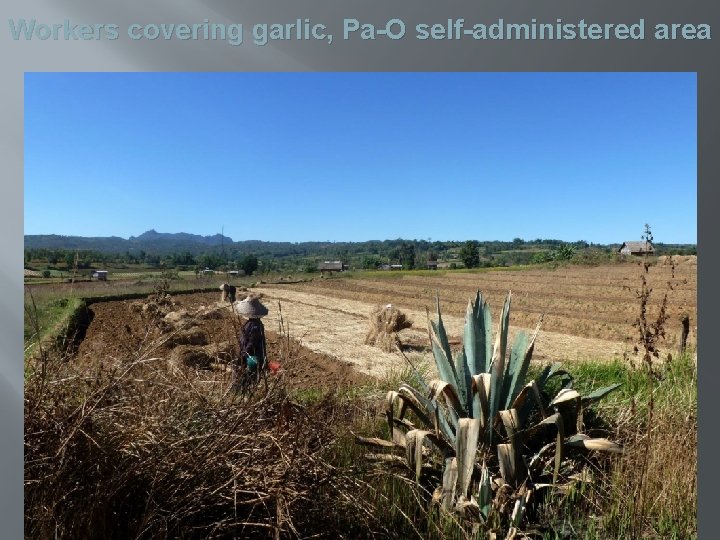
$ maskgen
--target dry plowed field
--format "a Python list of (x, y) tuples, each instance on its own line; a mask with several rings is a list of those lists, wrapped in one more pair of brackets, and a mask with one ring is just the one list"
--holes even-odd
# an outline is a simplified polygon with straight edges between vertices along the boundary
[[(639, 332), (632, 326), (639, 314), (637, 295), (643, 268), (635, 264), (618, 264), (601, 267), (576, 267), (468, 273), (397, 274), (379, 273), (372, 278), (346, 278), (338, 276), (298, 283), (261, 284), (253, 289), (271, 311), (265, 320), (271, 357), (283, 357), (283, 335), (293, 339), (293, 361), (283, 366), (288, 382), (298, 388), (336, 387), (358, 384), (368, 375), (379, 376), (406, 367), (406, 360), (398, 353), (388, 353), (364, 344), (370, 312), (379, 305), (393, 304), (413, 320), (413, 327), (399, 333), (406, 355), (414, 362), (423, 357), (432, 364), (428, 344), (426, 307), (435, 318), (435, 296), (439, 294), (444, 321), (453, 347), (459, 347), (468, 301), (479, 287), (490, 303), (495, 329), (506, 291), (512, 290), (511, 335), (519, 330), (532, 331), (543, 313), (545, 318), (535, 347), (535, 360), (576, 361), (632, 356)], [(123, 301), (101, 302), (90, 305), (91, 320), (77, 353), (80, 359), (111, 361), (147, 355), (183, 361), (180, 352), (191, 355), (193, 347), (216, 359), (236, 355), (237, 321), (226, 304), (219, 303), (219, 293), (177, 294), (158, 314), (144, 311), (150, 301)], [(654, 289), (649, 307), (650, 317), (656, 316), (663, 296), (667, 291), (667, 338), (660, 344), (664, 354), (676, 351), (680, 340), (682, 315), (687, 314), (691, 317), (690, 345), (697, 340), (696, 289), (696, 258), (680, 258), (674, 269), (661, 261), (645, 275)]]
[[(576, 267), (468, 273), (446, 273), (394, 276), (390, 273), (367, 279), (335, 277), (291, 284), (265, 284), (257, 288), (271, 312), (268, 318), (268, 325), (278, 324), (278, 306), (290, 327), (290, 333), (311, 350), (338, 357), (353, 363), (363, 372), (377, 374), (392, 366), (402, 366), (404, 362), (399, 356), (382, 352), (363, 343), (368, 327), (368, 316), (375, 306), (391, 303), (411, 317), (415, 325), (399, 334), (404, 343), (422, 354), (428, 342), (426, 307), (434, 317), (435, 294), (439, 294), (443, 317), (452, 341), (459, 343), (467, 303), (478, 288), (488, 297), (495, 326), (506, 292), (512, 290), (511, 333), (519, 329), (532, 331), (542, 313), (544, 318), (534, 357), (541, 360), (580, 361), (587, 359), (610, 359), (632, 354), (639, 334), (633, 325), (639, 314), (638, 290), (644, 270), (641, 265), (629, 263), (595, 267)], [(695, 343), (697, 332), (697, 257), (677, 257), (674, 270), (663, 258), (644, 275), (653, 289), (649, 305), (650, 317), (656, 316), (663, 296), (667, 291), (667, 335), (661, 346), (664, 353), (676, 351), (680, 340), (682, 316), (687, 313), (691, 319), (690, 343)]]

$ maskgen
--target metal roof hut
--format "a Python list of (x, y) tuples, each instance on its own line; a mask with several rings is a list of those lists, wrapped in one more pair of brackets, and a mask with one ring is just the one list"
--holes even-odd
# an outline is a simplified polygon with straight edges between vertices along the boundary
[(654, 255), (655, 250), (650, 242), (640, 241), (630, 241), (626, 242), (623, 242), (618, 251), (622, 255)]
[(319, 271), (324, 274), (326, 272), (330, 273), (335, 272), (342, 272), (345, 268), (342, 261), (325, 261), (319, 263), (318, 268)]

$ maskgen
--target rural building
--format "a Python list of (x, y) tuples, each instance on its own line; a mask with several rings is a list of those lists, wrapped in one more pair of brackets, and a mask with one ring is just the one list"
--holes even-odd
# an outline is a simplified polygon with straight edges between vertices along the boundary
[(402, 270), (403, 266), (402, 264), (392, 264), (388, 266), (390, 266), (390, 270)]
[(214, 275), (215, 271), (208, 268), (206, 268), (200, 272), (204, 275)]
[(320, 262), (318, 266), (318, 270), (322, 273), (329, 272), (327, 273), (337, 272), (341, 272), (347, 269), (347, 266), (342, 263), (342, 261), (323, 261), (325, 262)]
[(434, 261), (431, 260), (427, 261), (427, 269), (430, 270), (437, 270), (438, 268), (438, 261)]
[(622, 255), (654, 255), (655, 251), (651, 243), (642, 241), (630, 241), (626, 242), (623, 242), (618, 251)]
[(226, 272), (226, 275), (230, 277), (244, 276), (246, 271), (242, 270), (230, 270)]
[(97, 270), (92, 273), (92, 278), (96, 278), (98, 280), (102, 281), (106, 281), (107, 279), (108, 271), (101, 270)]

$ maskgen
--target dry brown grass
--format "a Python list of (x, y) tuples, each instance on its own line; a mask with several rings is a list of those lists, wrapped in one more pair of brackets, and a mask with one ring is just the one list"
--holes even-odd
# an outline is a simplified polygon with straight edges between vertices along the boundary
[(317, 532), (347, 531), (343, 516), (352, 516), (354, 526), (362, 527), (364, 517), (371, 518), (364, 502), (353, 497), (352, 490), (358, 481), (330, 464), (325, 458), (336, 437), (334, 430), (344, 409), (331, 397), (302, 407), (291, 400), (281, 384), (260, 385), (250, 397), (227, 393), (229, 382), (225, 374), (214, 374), (172, 365), (159, 358), (142, 358), (109, 368), (99, 358), (96, 366), (78, 365), (63, 357), (43, 358), (40, 365), (29, 365), (25, 388), (25, 532), (27, 538), (228, 538), (305, 537)]
[(405, 314), (395, 307), (389, 305), (387, 306), (380, 306), (373, 310), (369, 317), (369, 328), (364, 343), (381, 349), (386, 352), (394, 352), (400, 344), (398, 334), (402, 330), (411, 328), (413, 323)]

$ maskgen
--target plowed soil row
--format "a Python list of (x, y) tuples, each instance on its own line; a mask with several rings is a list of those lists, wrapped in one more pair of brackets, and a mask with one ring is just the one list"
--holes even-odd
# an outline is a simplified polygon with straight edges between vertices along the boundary
[[(541, 314), (545, 315), (543, 326), (545, 330), (577, 337), (592, 338), (615, 342), (632, 343), (638, 338), (634, 325), (639, 313), (637, 294), (644, 269), (636, 264), (617, 264), (603, 267), (572, 267), (549, 270), (495, 271), (479, 273), (440, 273), (436, 276), (409, 276), (368, 279), (345, 279), (337, 277), (282, 287), (301, 292), (380, 305), (391, 303), (422, 312), (427, 307), (434, 308), (436, 293), (440, 296), (443, 313), (463, 318), (468, 300), (479, 287), (494, 309), (499, 309), (508, 290), (513, 292), (513, 320), (518, 326), (533, 327)], [(668, 292), (667, 305), (668, 322), (665, 346), (672, 348), (678, 345), (682, 327), (680, 322), (684, 314), (690, 315), (692, 326), (696, 328), (697, 300), (696, 258), (685, 258), (673, 271), (669, 265), (657, 264), (644, 274), (653, 290), (649, 303), (650, 317), (656, 316), (664, 294)]]
[[(392, 303), (415, 321), (413, 327), (400, 333), (400, 337), (410, 360), (431, 362), (428, 344), (426, 307), (435, 317), (435, 295), (439, 294), (445, 323), (452, 343), (459, 347), (467, 304), (477, 288), (481, 289), (490, 303), (495, 326), (506, 292), (512, 290), (511, 338), (518, 330), (532, 332), (541, 314), (545, 315), (533, 357), (539, 360), (576, 361), (632, 356), (638, 335), (633, 325), (640, 311), (635, 292), (639, 287), (642, 268), (634, 264), (592, 268), (572, 267), (550, 270), (494, 271), (479, 273), (439, 273), (428, 276), (412, 275), (390, 276), (368, 279), (334, 277), (302, 283), (263, 285), (254, 290), (271, 311), (265, 319), (270, 359), (283, 359), (284, 378), (292, 388), (333, 388), (356, 385), (368, 381), (368, 375), (382, 377), (390, 371), (404, 369), (408, 363), (399, 353), (388, 353), (364, 344), (370, 312), (377, 306)], [(137, 309), (131, 300), (91, 304), (92, 319), (77, 354), (80, 361), (118, 362), (142, 356), (172, 357), (174, 344), (166, 339), (167, 329)], [(696, 339), (696, 259), (688, 259), (672, 270), (668, 265), (656, 265), (645, 275), (654, 288), (649, 308), (651, 318), (657, 313), (663, 293), (668, 292), (668, 313), (667, 338), (661, 347), (663, 354), (676, 351), (680, 333), (680, 317), (687, 312), (692, 320), (691, 345)], [(236, 351), (238, 321), (227, 306), (218, 302), (218, 293), (173, 295), (171, 310), (177, 313), (201, 309), (215, 311), (219, 315), (191, 321), (203, 333), (210, 348), (215, 344), (226, 353), (228, 344)], [(230, 375), (225, 372), (218, 383), (227, 384)]]
[[(76, 354), (77, 361), (110, 364), (116, 364), (139, 358), (159, 357), (171, 359), (174, 347), (171, 333), (163, 333), (153, 319), (142, 314), (133, 307), (138, 301), (128, 301), (95, 302), (89, 306), (91, 320)], [(282, 375), (290, 389), (334, 389), (354, 386), (368, 382), (369, 378), (357, 371), (353, 365), (338, 358), (319, 351), (312, 351), (296, 341), (291, 344), (289, 355), (287, 343), (283, 336), (273, 331), (274, 325), (268, 321), (266, 325), (266, 337), (268, 344), (268, 359), (276, 361), (281, 360)], [(240, 322), (227, 306), (220, 304), (216, 293), (180, 294), (171, 297), (172, 304), (171, 311), (178, 312), (203, 308), (216, 311), (218, 317), (192, 320), (191, 324), (204, 334), (210, 350), (216, 345), (220, 348), (229, 343), (233, 355), (237, 354), (237, 332)], [(231, 377), (224, 364), (217, 364), (214, 382), (229, 386)]]

